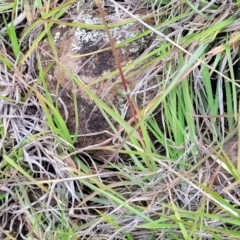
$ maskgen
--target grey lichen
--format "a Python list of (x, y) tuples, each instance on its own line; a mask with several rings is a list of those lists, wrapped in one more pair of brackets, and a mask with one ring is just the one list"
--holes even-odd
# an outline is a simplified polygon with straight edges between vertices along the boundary
[[(101, 42), (105, 44), (109, 42), (108, 37), (105, 30), (92, 30), (81, 28), (77, 28), (74, 34), (76, 41), (72, 45), (72, 50), (76, 52), (80, 51), (82, 47), (92, 43)], [(116, 44), (120, 44), (126, 40), (136, 37), (141, 32), (141, 28), (137, 27), (133, 27), (135, 23), (128, 24), (111, 28), (110, 31), (111, 35), (115, 41)], [(96, 25), (102, 24), (102, 21), (100, 17), (96, 17), (82, 11), (77, 17), (77, 21), (87, 24)], [(144, 39), (142, 37), (140, 40), (132, 42), (132, 44), (128, 44), (121, 48), (122, 54), (126, 54), (127, 52), (131, 53), (135, 53), (139, 51), (144, 43)], [(113, 19), (113, 17), (108, 15), (109, 19)], [(128, 49), (126, 52), (126, 46)], [(120, 19), (115, 19), (116, 21)]]
[(61, 33), (60, 32), (56, 32), (54, 38), (54, 42), (57, 42), (59, 39), (61, 35)]

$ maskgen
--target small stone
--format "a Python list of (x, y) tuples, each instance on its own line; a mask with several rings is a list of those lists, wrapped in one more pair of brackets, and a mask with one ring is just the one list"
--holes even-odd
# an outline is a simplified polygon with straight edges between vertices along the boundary
[[(214, 158), (210, 158), (209, 157), (208, 162), (210, 166), (211, 178), (214, 178), (214, 182), (213, 180), (214, 185), (220, 185), (224, 186), (233, 180), (233, 177), (228, 170), (220, 165), (225, 163), (220, 163), (213, 159)], [(234, 166), (237, 167), (238, 151), (238, 137), (236, 136), (234, 136), (226, 142), (224, 144), (222, 149)], [(221, 154), (220, 152), (221, 156), (225, 156), (222, 152)], [(218, 158), (217, 155), (216, 158)]]

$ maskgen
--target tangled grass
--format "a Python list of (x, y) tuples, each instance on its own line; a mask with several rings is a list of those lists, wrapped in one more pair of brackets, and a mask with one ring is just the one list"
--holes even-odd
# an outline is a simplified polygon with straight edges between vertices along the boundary
[[(225, 141), (238, 134), (239, 90), (239, 2), (231, 0), (225, 1), (182, 0), (174, 1), (105, 1), (105, 10), (111, 6), (118, 17), (138, 22), (144, 25), (145, 29), (138, 37), (151, 36), (152, 41), (136, 60), (124, 67), (124, 76), (137, 78), (138, 82), (131, 91), (130, 98), (135, 109), (137, 120), (136, 124), (123, 118), (114, 106), (108, 106), (75, 76), (68, 69), (64, 69), (97, 105), (103, 113), (112, 130), (108, 143), (114, 140), (112, 144), (101, 144), (82, 149), (75, 148), (74, 143), (77, 136), (71, 134), (64, 119), (57, 106), (57, 100), (62, 101), (60, 93), (57, 98), (49, 91), (46, 81), (49, 70), (53, 64), (42, 65), (38, 47), (44, 39), (48, 39), (54, 50), (54, 41), (50, 31), (55, 24), (64, 24), (74, 27), (79, 27), (74, 21), (75, 13), (86, 4), (96, 7), (94, 1), (44, 1), (36, 0), (31, 3), (27, 1), (1, 1), (0, 6), (1, 15), (0, 34), (0, 122), (1, 141), (0, 182), (0, 237), (7, 239), (164, 239), (239, 239), (239, 178), (240, 160), (233, 162), (228, 153), (236, 150), (224, 148)], [(89, 154), (88, 150), (110, 150), (113, 155), (103, 161)], [(143, 19), (133, 13), (139, 8), (145, 8), (149, 17)], [(118, 73), (116, 69), (101, 79)], [(112, 124), (112, 120), (120, 125), (120, 130)]]

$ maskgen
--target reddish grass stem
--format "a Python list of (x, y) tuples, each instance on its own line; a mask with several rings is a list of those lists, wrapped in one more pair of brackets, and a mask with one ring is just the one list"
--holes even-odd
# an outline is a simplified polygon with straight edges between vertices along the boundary
[[(96, 3), (98, 7), (100, 12), (100, 16), (102, 17), (104, 26), (109, 39), (109, 41), (113, 54), (115, 62), (119, 71), (120, 76), (121, 78), (123, 89), (126, 95), (127, 99), (131, 112), (133, 118), (136, 126), (138, 124), (138, 120), (136, 112), (132, 102), (128, 91), (126, 79), (125, 79), (123, 71), (119, 60), (118, 55), (115, 48), (115, 42), (110, 33), (107, 22), (105, 16), (104, 10), (103, 8), (103, 4), (101, 0), (96, 0)], [(142, 147), (144, 148), (142, 133), (139, 127), (138, 126), (137, 130)], [(112, 155), (105, 163), (103, 167), (100, 170), (100, 171), (104, 169), (109, 162), (111, 161), (114, 156)]]

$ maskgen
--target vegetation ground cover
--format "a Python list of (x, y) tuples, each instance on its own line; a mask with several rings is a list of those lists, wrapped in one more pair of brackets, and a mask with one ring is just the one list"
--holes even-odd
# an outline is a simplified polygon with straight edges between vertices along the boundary
[[(0, 237), (9, 239), (239, 239), (240, 212), (239, 191), (239, 179), (240, 161), (238, 155), (239, 82), (240, 2), (232, 0), (222, 1), (190, 0), (82, 1), (22, 1), (0, 1), (0, 130), (1, 134), (0, 149), (1, 153), (0, 168)], [(57, 41), (58, 36), (54, 30), (58, 27), (68, 27), (84, 34), (102, 31), (102, 38), (107, 38), (110, 43), (99, 50), (79, 53), (88, 60), (102, 52), (111, 51), (115, 66), (88, 85), (71, 69), (62, 63)], [(78, 96), (73, 94), (71, 106), (64, 99), (64, 94), (69, 93), (62, 83), (53, 73), (56, 66), (62, 69), (65, 79), (69, 77), (77, 89), (95, 104), (104, 119), (106, 137), (104, 141), (82, 147), (76, 143), (87, 135), (75, 130), (81, 125), (81, 112), (78, 105)], [(111, 77), (117, 85), (117, 93), (122, 96), (125, 105), (120, 108), (102, 98), (92, 86), (103, 86)], [(124, 48), (135, 42), (144, 44), (130, 61), (121, 62), (119, 50), (129, 53)], [(114, 28), (129, 32), (124, 28), (130, 24), (139, 24), (139, 30), (118, 42), (114, 40)], [(84, 9), (98, 13), (99, 21), (82, 22), (75, 18)], [(67, 117), (73, 111), (75, 128), (71, 131)], [(52, 91), (49, 84), (50, 75), (56, 82), (56, 92)], [(49, 52), (43, 48), (43, 42), (49, 43)], [(43, 53), (49, 58), (43, 62)], [(96, 138), (95, 131), (89, 137)], [(115, 13), (116, 19), (110, 19)], [(129, 83), (134, 78), (134, 85)]]

